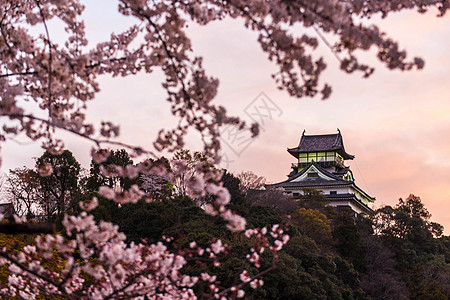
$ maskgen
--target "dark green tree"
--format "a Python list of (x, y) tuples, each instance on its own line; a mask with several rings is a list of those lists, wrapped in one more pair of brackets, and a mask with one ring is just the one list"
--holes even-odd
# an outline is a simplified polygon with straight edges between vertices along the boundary
[(39, 174), (35, 170), (25, 167), (10, 170), (6, 180), (7, 180), (7, 185), (6, 189), (9, 198), (13, 204), (16, 214), (21, 215), (25, 215), (29, 219), (33, 218), (38, 213), (40, 200), (41, 200), (40, 193), (40, 181)]
[(308, 209), (315, 209), (325, 213), (327, 212), (326, 206), (329, 202), (326, 197), (320, 190), (318, 190), (311, 188), (304, 188), (303, 190), (303, 194), (300, 194), (298, 199), (297, 201), (299, 206)]
[[(125, 149), (115, 150), (111, 150), (108, 157), (105, 161), (101, 163), (97, 163), (93, 160), (91, 161), (89, 178), (87, 179), (86, 186), (88, 191), (97, 191), (100, 186), (108, 186), (112, 188), (118, 186), (127, 189), (137, 181), (127, 178), (125, 178), (119, 175), (114, 168), (114, 165), (124, 168), (128, 165), (132, 165), (134, 163)], [(111, 176), (105, 176), (104, 173), (109, 173)]]
[(355, 267), (360, 272), (364, 272), (366, 267), (366, 261), (365, 259), (367, 250), (365, 244), (363, 243), (359, 228), (357, 225), (357, 221), (352, 215), (345, 212), (341, 212), (334, 221), (332, 233), (335, 248), (342, 257), (348, 259)]
[(36, 161), (36, 168), (39, 170), (46, 169), (51, 166), (51, 174), (43, 174), (43, 172), (39, 172), (40, 190), (43, 196), (41, 205), (44, 209), (50, 219), (65, 212), (68, 209), (71, 202), (78, 202), (74, 200), (80, 195), (78, 183), (79, 179), (79, 175), (81, 167), (70, 150), (65, 150), (59, 155), (52, 154), (47, 151), (40, 157)]
[(374, 220), (377, 233), (384, 235), (382, 236), (394, 237), (407, 240), (412, 243), (418, 246), (424, 246), (423, 251), (431, 245), (424, 245), (424, 242), (429, 242), (433, 240), (433, 238), (441, 236), (443, 232), (443, 228), (440, 224), (430, 221), (431, 215), (425, 207), (420, 198), (411, 194), (406, 200), (400, 198), (398, 204), (393, 208), (390, 206), (385, 206), (377, 210)]
[(240, 205), (244, 203), (244, 196), (241, 191), (240, 188), (240, 179), (236, 177), (231, 173), (224, 169), (223, 171), (223, 175), (221, 181), (223, 182), (223, 186), (228, 189), (229, 192), (231, 197), (231, 203), (238, 205)]
[(450, 277), (450, 265), (445, 259), (448, 250), (442, 243), (445, 239), (439, 238), (443, 232), (443, 227), (439, 224), (435, 223), (430, 220), (431, 216), (419, 197), (411, 195), (405, 200), (401, 199), (395, 207), (387, 206), (378, 209), (374, 217), (375, 231), (380, 237), (383, 242), (395, 255), (395, 267), (401, 274), (409, 290), (409, 298), (416, 299), (448, 299), (450, 296), (450, 287), (447, 282)]

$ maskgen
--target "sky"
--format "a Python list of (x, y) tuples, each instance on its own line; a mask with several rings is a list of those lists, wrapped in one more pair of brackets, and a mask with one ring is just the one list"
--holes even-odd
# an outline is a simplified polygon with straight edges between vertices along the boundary
[[(322, 101), (320, 97), (296, 99), (278, 90), (270, 75), (277, 69), (268, 59), (256, 41), (258, 35), (245, 29), (241, 21), (227, 20), (204, 26), (191, 25), (189, 31), (195, 53), (204, 57), (204, 65), (209, 75), (219, 78), (220, 86), (215, 103), (224, 105), (230, 114), (252, 121), (248, 114), (263, 101), (272, 107), (272, 115), (265, 119), (259, 136), (243, 146), (236, 146), (226, 131), (222, 136), (224, 144), (222, 151), (225, 158), (221, 165), (234, 173), (248, 170), (265, 177), (271, 183), (285, 180), (295, 159), (285, 149), (297, 146), (303, 130), (308, 134), (334, 133), (340, 128), (347, 152), (356, 156), (353, 161), (346, 161), (352, 170), (358, 186), (377, 199), (373, 208), (396, 204), (399, 198), (406, 198), (410, 193), (420, 197), (432, 215), (432, 220), (445, 226), (445, 234), (450, 234), (450, 58), (450, 15), (437, 19), (435, 10), (423, 15), (413, 12), (394, 14), (383, 20), (376, 18), (369, 21), (376, 24), (405, 49), (410, 57), (419, 56), (426, 61), (424, 70), (405, 72), (387, 70), (375, 58), (375, 51), (359, 52), (357, 56), (376, 67), (375, 73), (367, 80), (359, 74), (346, 74), (340, 71), (336, 59), (322, 44), (317, 53), (325, 57), (328, 67), (321, 80), (332, 85), (333, 93), (328, 100)], [(159, 128), (172, 128), (175, 123), (165, 99), (166, 95), (161, 86), (161, 71), (125, 78), (112, 78), (107, 76), (100, 78), (101, 93), (88, 106), (88, 120), (98, 123), (101, 119), (121, 123), (121, 141), (151, 148)], [(89, 40), (94, 41), (108, 38), (111, 32), (126, 28), (128, 20), (117, 15), (116, 8), (104, 0), (95, 0), (86, 5), (86, 24)], [(25, 165), (31, 168), (34, 164), (33, 157), (38, 157), (43, 153), (38, 144), (18, 139), (3, 144), (1, 154), (3, 159), (2, 172)], [(76, 137), (62, 135), (66, 140), (66, 144), (85, 168), (89, 168), (91, 144)], [(187, 136), (187, 148), (201, 150), (200, 138), (193, 133)], [(302, 28), (296, 28), (301, 34)]]

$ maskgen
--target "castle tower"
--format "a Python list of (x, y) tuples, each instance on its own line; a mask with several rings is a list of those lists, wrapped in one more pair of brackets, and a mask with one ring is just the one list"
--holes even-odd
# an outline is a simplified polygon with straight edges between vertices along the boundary
[(348, 154), (345, 150), (341, 133), (338, 128), (338, 133), (321, 135), (306, 135), (304, 130), (299, 145), (294, 148), (289, 148), (286, 150), (298, 160), (291, 165), (292, 171), (288, 176), (286, 181), (266, 186), (269, 187), (282, 187), (287, 193), (291, 193), (295, 196), (302, 194), (305, 188), (313, 188), (321, 191), (327, 198), (329, 205), (337, 207), (348, 207), (358, 214), (371, 214), (373, 211), (369, 208), (368, 204), (376, 200), (370, 196), (355, 184), (353, 174), (349, 167), (345, 166), (345, 160), (350, 160), (354, 159), (354, 155)]

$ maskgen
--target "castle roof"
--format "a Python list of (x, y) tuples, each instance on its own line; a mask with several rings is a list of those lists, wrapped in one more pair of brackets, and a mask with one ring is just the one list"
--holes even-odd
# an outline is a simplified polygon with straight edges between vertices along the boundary
[[(281, 187), (285, 188), (294, 187), (314, 187), (337, 186), (349, 186), (353, 184), (353, 182), (344, 180), (337, 176), (329, 172), (323, 168), (317, 163), (313, 161), (305, 168), (295, 175), (282, 182), (273, 184), (266, 184), (265, 186), (269, 188), (274, 187), (276, 188)], [(328, 177), (327, 179), (321, 177), (311, 178), (312, 179), (307, 178), (303, 180), (298, 181), (297, 178), (302, 177), (305, 173), (309, 172), (311, 166), (313, 166), (321, 173)]]
[(321, 152), (334, 151), (338, 153), (345, 159), (353, 159), (355, 155), (348, 154), (345, 150), (343, 143), (343, 138), (338, 128), (338, 133), (334, 134), (314, 135), (306, 135), (304, 130), (298, 146), (294, 148), (288, 148), (288, 152), (295, 157), (298, 158), (300, 153), (317, 152)]
[[(341, 178), (329, 172), (319, 164), (313, 161), (306, 167), (294, 176), (293, 176), (282, 182), (277, 183), (273, 184), (265, 184), (266, 188), (278, 188), (280, 187), (286, 190), (298, 189), (307, 188), (317, 188), (315, 189), (338, 187), (351, 187), (365, 198), (370, 202), (374, 202), (375, 198), (371, 197), (356, 185), (354, 181), (348, 181)], [(311, 171), (316, 171), (322, 174), (324, 176), (320, 176), (309, 178), (305, 175)], [(340, 197), (339, 195), (334, 197)]]

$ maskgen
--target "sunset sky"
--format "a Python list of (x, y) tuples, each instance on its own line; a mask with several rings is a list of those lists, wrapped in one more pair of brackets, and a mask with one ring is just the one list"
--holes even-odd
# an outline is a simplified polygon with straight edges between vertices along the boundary
[[(192, 25), (189, 30), (195, 53), (204, 56), (204, 65), (209, 74), (220, 79), (219, 93), (215, 101), (227, 107), (229, 113), (250, 121), (244, 110), (263, 91), (282, 111), (266, 122), (259, 136), (239, 156), (224, 145), (223, 152), (231, 161), (224, 166), (234, 173), (250, 170), (272, 183), (285, 180), (295, 159), (285, 149), (297, 146), (303, 129), (308, 134), (334, 133), (338, 127), (343, 135), (346, 151), (356, 156), (354, 160), (348, 162), (359, 186), (377, 199), (375, 208), (385, 204), (394, 205), (400, 197), (405, 198), (411, 193), (421, 197), (432, 216), (432, 220), (444, 225), (446, 234), (450, 233), (450, 16), (436, 18), (434, 9), (425, 15), (409, 12), (393, 15), (384, 20), (376, 19), (372, 20), (405, 48), (410, 57), (419, 56), (425, 59), (425, 70), (408, 72), (389, 71), (376, 61), (374, 51), (358, 54), (376, 67), (375, 73), (367, 80), (359, 74), (348, 75), (338, 70), (338, 63), (324, 46), (317, 53), (325, 56), (328, 67), (321, 80), (332, 85), (334, 93), (324, 102), (319, 97), (311, 99), (295, 99), (278, 90), (270, 75), (277, 69), (267, 58), (256, 41), (256, 34), (244, 28), (241, 21), (226, 20), (203, 27)], [(121, 141), (150, 148), (160, 128), (173, 128), (175, 122), (170, 114), (165, 93), (161, 86), (161, 73), (157, 71), (149, 75), (140, 74), (132, 78), (100, 78), (101, 90), (96, 100), (89, 104), (89, 121), (109, 120), (122, 124)], [(115, 7), (111, 7), (106, 0), (96, 0), (94, 6), (86, 7), (86, 22), (89, 40), (107, 39), (111, 31), (126, 28), (127, 20), (117, 15)], [(33, 158), (43, 154), (38, 144), (32, 144), (24, 139), (5, 143), (1, 151), (3, 160), (2, 171), (21, 166), (33, 167)], [(67, 148), (72, 151), (84, 167), (88, 168), (91, 144), (75, 137), (68, 137)], [(196, 150), (202, 149), (197, 135), (189, 134), (187, 147)], [(97, 15), (101, 7), (102, 16)]]

